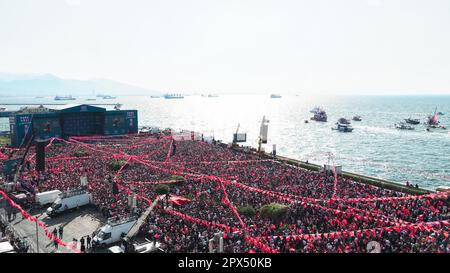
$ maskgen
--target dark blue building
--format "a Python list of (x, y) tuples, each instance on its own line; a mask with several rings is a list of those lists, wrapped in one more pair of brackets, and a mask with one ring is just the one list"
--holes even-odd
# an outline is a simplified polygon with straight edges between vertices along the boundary
[(27, 111), (18, 112), (10, 116), (11, 145), (14, 147), (20, 147), (25, 144), (34, 131), (35, 138), (43, 140), (55, 137), (83, 136), (102, 135), (111, 135), (130, 134), (138, 132), (138, 123), (137, 110), (114, 110), (108, 111), (104, 108), (87, 105), (81, 105), (59, 110), (53, 110), (42, 108), (44, 110), (39, 112)]

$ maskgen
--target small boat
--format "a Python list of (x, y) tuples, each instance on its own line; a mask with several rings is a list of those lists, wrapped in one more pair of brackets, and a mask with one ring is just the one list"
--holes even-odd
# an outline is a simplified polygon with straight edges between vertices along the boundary
[(420, 120), (419, 119), (415, 119), (409, 118), (407, 119), (405, 119), (405, 121), (406, 123), (415, 125), (420, 124)]
[(208, 98), (214, 98), (219, 97), (217, 94), (208, 94)]
[(350, 124), (350, 121), (344, 118), (340, 118), (338, 121), (338, 123), (345, 124)]
[(434, 114), (428, 116), (427, 121), (425, 124), (427, 125), (427, 131), (431, 131), (428, 129), (434, 129), (438, 128), (443, 129), (445, 130), (446, 128), (445, 126), (440, 124), (439, 117), (439, 115), (436, 110), (438, 109), (436, 107)]
[(438, 115), (444, 115), (444, 113), (442, 112), (438, 112)]
[(185, 97), (181, 94), (165, 94), (164, 97), (166, 99), (182, 99)]
[(319, 107), (315, 107), (317, 108), (313, 108), (316, 110), (313, 117), (311, 117), (311, 121), (312, 120), (323, 122), (327, 122), (327, 115), (325, 111), (321, 108)]
[(54, 100), (76, 100), (76, 98), (75, 98), (70, 95), (68, 96), (55, 96)]
[(355, 121), (362, 121), (361, 116), (357, 115), (355, 116), (353, 116), (352, 120)]
[(116, 97), (115, 96), (105, 95), (101, 97), (104, 99), (116, 99)]
[(115, 110), (120, 110), (120, 109), (122, 105), (123, 104), (117, 103), (114, 107)]
[(159, 98), (159, 96), (150, 96), (150, 98)]
[(271, 94), (270, 98), (282, 98), (282, 96), (278, 94)]
[(34, 98), (45, 98), (42, 96), (37, 96)]
[(307, 120), (305, 120), (304, 123), (309, 123), (309, 121)]
[(414, 130), (414, 127), (405, 123), (401, 122), (402, 123), (395, 124), (395, 126), (397, 129), (406, 130)]
[(86, 101), (96, 101), (96, 99), (94, 98), (90, 98), (86, 99)]
[(337, 122), (336, 125), (336, 127), (332, 128), (332, 130), (336, 130), (342, 132), (351, 132), (353, 131), (353, 127), (349, 124), (344, 124)]
[(4, 107), (0, 107), (0, 112), (8, 111), (6, 110), (8, 109)]

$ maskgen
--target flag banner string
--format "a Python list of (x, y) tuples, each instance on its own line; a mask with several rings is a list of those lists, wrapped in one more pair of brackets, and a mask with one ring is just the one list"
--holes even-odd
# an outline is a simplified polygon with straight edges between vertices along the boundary
[(19, 205), (14, 202), (4, 191), (0, 190), (0, 193), (10, 204), (12, 206), (19, 210), (23, 216), (23, 217), (29, 221), (34, 222), (40, 227), (44, 230), (46, 236), (52, 241), (53, 241), (59, 245), (65, 247), (69, 249), (73, 249), (71, 250), (76, 253), (80, 253), (80, 250), (79, 250), (75, 247), (73, 243), (66, 243), (64, 242), (48, 230), (47, 226), (36, 218), (36, 217), (30, 215)]

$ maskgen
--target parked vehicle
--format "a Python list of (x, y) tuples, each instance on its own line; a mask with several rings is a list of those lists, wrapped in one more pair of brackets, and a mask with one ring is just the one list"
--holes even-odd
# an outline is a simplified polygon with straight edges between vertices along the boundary
[(62, 194), (62, 192), (58, 190), (54, 190), (52, 191), (48, 191), (40, 193), (37, 193), (35, 196), (35, 202), (37, 203), (41, 206), (45, 206), (45, 205), (54, 203)]
[(105, 225), (99, 228), (96, 232), (96, 234), (93, 239), (93, 245), (99, 247), (97, 246), (103, 247), (120, 241), (122, 237), (123, 237), (129, 232), (132, 227), (137, 221), (137, 217), (130, 217), (132, 218), (123, 219), (115, 221), (110, 221)]
[(75, 191), (64, 193), (59, 197), (56, 200), (47, 210), (46, 212), (48, 216), (53, 216), (72, 209), (87, 205), (91, 203), (91, 199), (90, 195), (87, 191), (83, 190)]

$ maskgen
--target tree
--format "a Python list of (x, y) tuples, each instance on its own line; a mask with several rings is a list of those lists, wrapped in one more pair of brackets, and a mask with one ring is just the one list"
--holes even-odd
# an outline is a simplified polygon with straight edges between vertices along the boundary
[(251, 206), (247, 205), (247, 206), (238, 207), (237, 210), (239, 213), (247, 217), (252, 218), (255, 216), (256, 212), (256, 210)]
[(127, 161), (123, 160), (114, 160), (112, 161), (111, 161), (109, 165), (112, 170), (117, 172), (123, 165), (127, 163)]
[(73, 154), (72, 152), (72, 156), (77, 157), (82, 157), (89, 156), (89, 153), (84, 150), (79, 150), (75, 151)]
[(155, 192), (159, 195), (168, 194), (170, 189), (170, 187), (168, 185), (164, 184), (159, 184), (154, 187)]
[(281, 219), (286, 213), (288, 209), (288, 206), (277, 203), (270, 203), (260, 208), (260, 213), (261, 217), (266, 218), (268, 218), (275, 222), (279, 222)]

